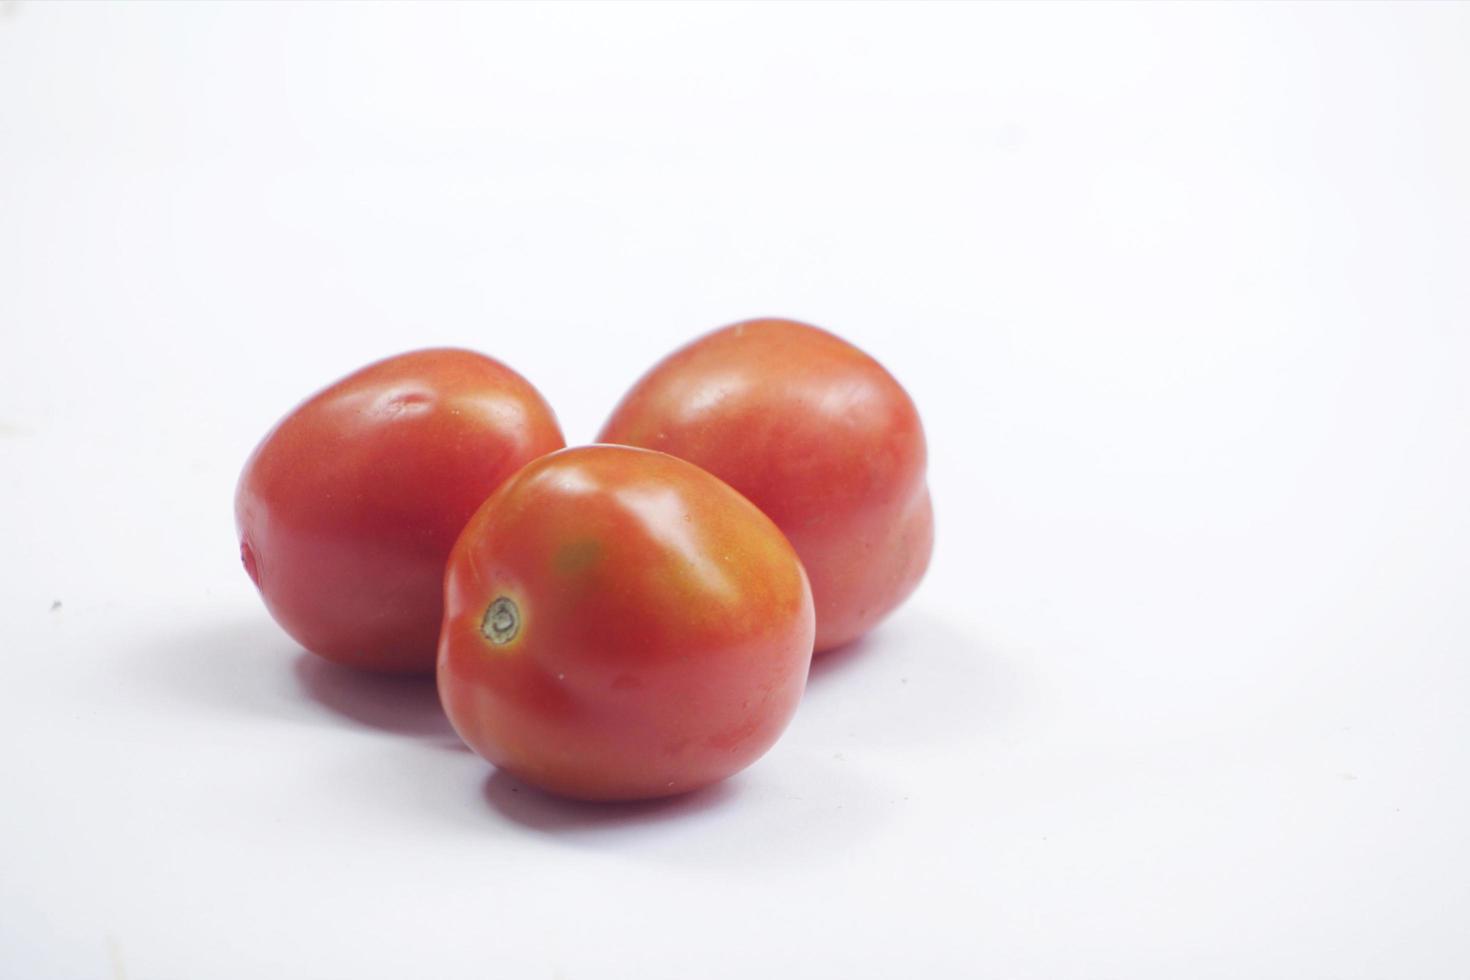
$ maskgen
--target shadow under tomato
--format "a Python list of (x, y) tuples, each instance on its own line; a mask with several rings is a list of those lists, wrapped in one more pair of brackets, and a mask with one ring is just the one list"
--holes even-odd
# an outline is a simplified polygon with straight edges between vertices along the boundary
[(542, 791), (500, 770), (493, 770), (483, 784), (483, 795), (487, 804), (501, 816), (529, 829), (551, 834), (644, 825), (687, 817), (717, 807), (738, 794), (738, 788), (732, 779), (677, 796), (645, 801), (599, 803), (566, 799)]
[(138, 646), (135, 656), (126, 661), (126, 674), (112, 683), (143, 684), (197, 708), (294, 721), (306, 720), (296, 686), (292, 681), (289, 665), (302, 652), (263, 615), (230, 620), (182, 618), (153, 640)]
[(293, 673), (303, 693), (313, 702), (358, 725), (394, 734), (444, 741), (455, 748), (464, 748), (441, 708), (434, 677), (408, 677), (370, 673), (335, 664), (303, 651), (293, 663)]
[(138, 684), (200, 710), (234, 713), (298, 724), (346, 725), (419, 739), (461, 745), (440, 706), (433, 678), (372, 674), (333, 664), (302, 650), (262, 614), (231, 620), (183, 617), (155, 640), (139, 645), (133, 657), (113, 661), (127, 670), (110, 683), (117, 691)]
[(1012, 714), (1031, 696), (1032, 681), (1026, 663), (969, 626), (935, 610), (918, 606), (904, 609), (873, 632), (845, 646), (816, 656), (800, 711), (793, 722), (793, 733), (820, 732), (836, 752), (857, 753), (921, 744), (950, 744), (983, 730), (1000, 731), (1009, 725)]

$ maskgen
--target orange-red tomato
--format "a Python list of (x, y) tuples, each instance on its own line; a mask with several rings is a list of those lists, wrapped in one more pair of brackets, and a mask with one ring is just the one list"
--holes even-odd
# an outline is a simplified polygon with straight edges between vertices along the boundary
[(384, 672), (432, 672), (435, 664), (445, 562), (456, 537), (477, 507), (508, 477), (528, 461), (565, 445), (551, 408), (525, 379), (496, 360), (465, 350), (437, 349), (402, 354), (370, 365), (324, 389), (291, 412), (265, 437), (244, 466), (236, 494), (236, 515), (243, 562), (274, 618), (306, 649), (339, 663)]
[(873, 627), (911, 593), (926, 570), (933, 544), (933, 516), (925, 475), (926, 447), (920, 420), (910, 396), (878, 362), (846, 341), (815, 327), (787, 320), (763, 319), (736, 324), (710, 333), (668, 356), (631, 388), (604, 427), (598, 441), (656, 449), (692, 461), (732, 485), (771, 517), (793, 544), (809, 576), (816, 607), (816, 650), (823, 651), (850, 641)]
[(628, 447), (590, 446), (558, 452), (527, 465), (484, 503), (465, 528), (448, 561), (438, 674), (441, 702), (465, 742), (496, 766), (554, 793), (587, 800), (637, 799), (679, 794), (722, 779), (752, 763), (774, 742), (792, 716), (804, 688), (812, 651), (813, 607), (807, 580), (791, 547), (772, 522), (733, 489), (686, 461)]

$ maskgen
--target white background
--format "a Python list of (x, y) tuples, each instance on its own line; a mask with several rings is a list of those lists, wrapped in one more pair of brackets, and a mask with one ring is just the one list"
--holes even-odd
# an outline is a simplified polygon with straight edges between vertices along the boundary
[[(306, 978), (1227, 978), (1462, 978), (1470, 974), (1470, 410), (1470, 5), (1328, 6), (91, 6), (0, 4), (0, 976), (20, 980)], [(585, 441), (640, 371), (697, 332), (761, 313), (800, 317), (835, 329), (883, 360), (917, 398), (929, 435), (939, 546), (918, 594), (859, 648), (819, 661), (798, 719), (765, 760), (719, 789), (670, 803), (610, 809), (558, 803), (505, 779), (457, 745), (428, 686), (357, 676), (313, 661), (272, 624), (238, 564), (230, 507), (237, 468), (265, 428), (302, 396), (369, 360), (419, 345), (467, 344), (513, 364), (549, 396), (572, 442)]]

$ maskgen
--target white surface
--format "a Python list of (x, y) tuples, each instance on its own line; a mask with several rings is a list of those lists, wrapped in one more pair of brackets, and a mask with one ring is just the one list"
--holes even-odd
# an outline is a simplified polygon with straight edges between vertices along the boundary
[[(1462, 978), (1470, 974), (1470, 610), (1470, 414), (1463, 389), (1470, 366), (1470, 6), (873, 6), (441, 7), (42, 5), (0, 6), (0, 976), (29, 980), (475, 977), (620, 978)], [(307, 392), (376, 356), (446, 342), (483, 348), (531, 377), (581, 442), (643, 368), (697, 331), (768, 312), (836, 328), (884, 360), (917, 397), (930, 439), (940, 545), (917, 597), (857, 651), (820, 662), (798, 720), (768, 757), (717, 793), (613, 812), (555, 803), (505, 781), (454, 743), (428, 688), (357, 677), (312, 662), (271, 623), (238, 565), (230, 511), (236, 469), (267, 425)]]

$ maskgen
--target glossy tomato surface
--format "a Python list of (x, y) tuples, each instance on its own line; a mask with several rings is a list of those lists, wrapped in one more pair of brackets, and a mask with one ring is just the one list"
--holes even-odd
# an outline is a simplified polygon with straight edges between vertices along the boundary
[(933, 514), (925, 476), (926, 445), (918, 413), (909, 395), (878, 362), (848, 342), (816, 327), (788, 320), (762, 319), (731, 325), (696, 340), (659, 363), (630, 390), (604, 427), (598, 441), (653, 448), (693, 462), (732, 485), (770, 516), (794, 545), (809, 576), (816, 606), (816, 650), (840, 646), (872, 628), (910, 594), (926, 571), (933, 544)]
[(243, 562), (274, 618), (306, 649), (342, 664), (383, 672), (428, 673), (434, 669), (442, 607), (443, 570), (451, 547), (471, 514), (505, 479), (530, 460), (565, 446), (551, 407), (525, 379), (496, 360), (466, 350), (436, 349), (408, 353), (371, 364), (311, 397), (276, 425), (247, 460), (236, 493), (236, 516)]
[(440, 696), (450, 720), (468, 745), (496, 766), (556, 794), (595, 800), (641, 799), (682, 793), (722, 779), (752, 763), (774, 742), (792, 716), (804, 688), (812, 651), (813, 609), (807, 580), (791, 547), (770, 519), (728, 486), (684, 460), (628, 447), (591, 446), (565, 450), (531, 463), (488, 499), (465, 528), (449, 560), (438, 672)]

